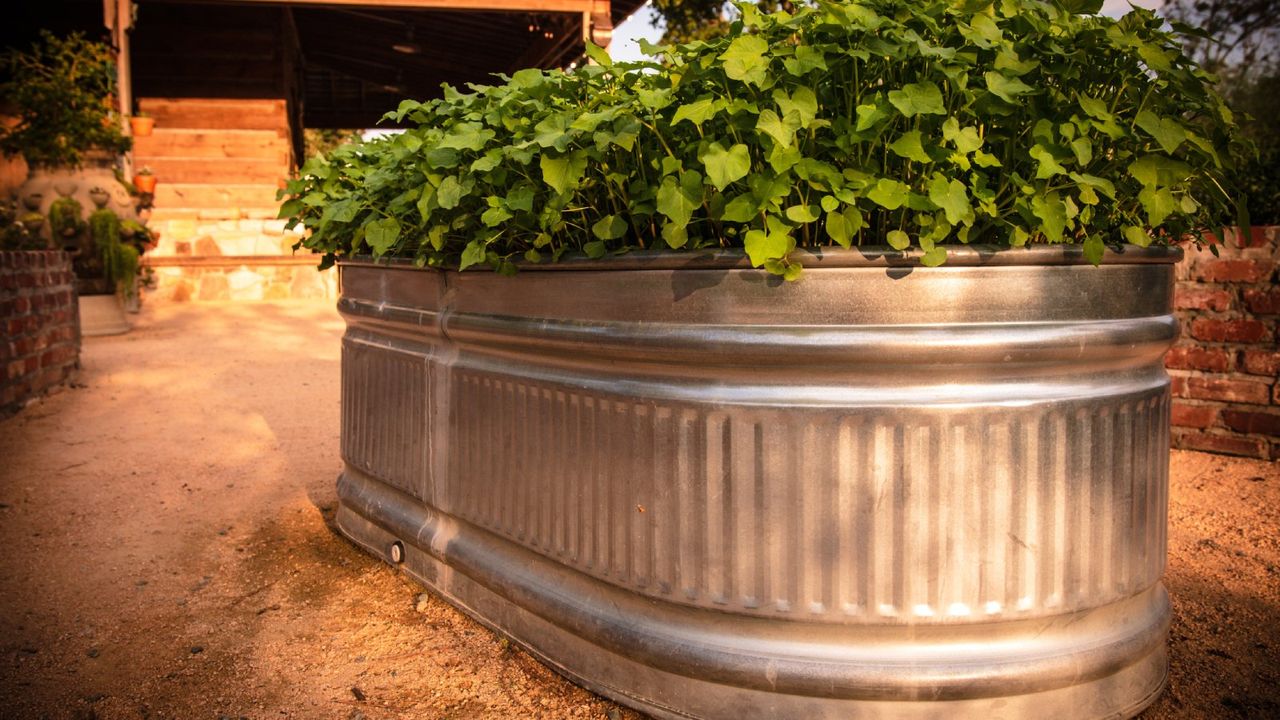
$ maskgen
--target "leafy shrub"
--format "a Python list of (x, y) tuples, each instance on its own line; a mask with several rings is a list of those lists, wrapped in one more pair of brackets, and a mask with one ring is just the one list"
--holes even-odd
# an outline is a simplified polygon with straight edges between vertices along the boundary
[(16, 111), (19, 122), (11, 129), (0, 129), (0, 150), (6, 155), (22, 154), (30, 164), (79, 166), (86, 150), (95, 149), (116, 153), (127, 151), (131, 146), (131, 140), (124, 135), (111, 105), (116, 79), (113, 51), (106, 45), (88, 40), (78, 33), (61, 39), (46, 31), (42, 31), (40, 39), (29, 51), (10, 49), (0, 56), (0, 94)]
[(426, 103), (406, 101), (389, 117), (417, 125), (400, 136), (342, 148), (305, 164), (281, 212), (311, 232), (300, 245), (325, 254), (324, 265), (341, 256), (364, 253), (413, 257), (421, 265), (464, 268), (481, 263), (510, 272), (519, 258), (532, 262), (578, 250), (591, 257), (643, 248), (743, 247), (754, 265), (792, 278), (800, 272), (790, 253), (796, 246), (887, 244), (898, 250), (918, 248), (926, 265), (945, 261), (944, 243), (1082, 243), (1086, 256), (1097, 263), (1105, 243), (1169, 242), (1227, 219), (1234, 207), (1227, 189), (1234, 122), (1230, 112), (1154, 13), (1137, 9), (1118, 21), (1094, 15), (1101, 1), (831, 0), (790, 13), (762, 14), (746, 3), (728, 37), (666, 49), (664, 63), (613, 63), (597, 48), (587, 47), (597, 64), (570, 73), (522, 70), (498, 86), (445, 87), (444, 98)]
[(131, 297), (134, 291), (134, 278), (139, 274), (140, 266), (138, 249), (122, 241), (122, 221), (113, 211), (104, 208), (96, 211), (89, 218), (90, 234), (101, 261), (104, 276), (119, 295)]

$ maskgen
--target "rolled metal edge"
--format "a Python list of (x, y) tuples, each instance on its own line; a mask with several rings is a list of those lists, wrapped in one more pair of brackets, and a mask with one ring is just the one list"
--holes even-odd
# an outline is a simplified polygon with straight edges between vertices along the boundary
[[(348, 466), (338, 481), (339, 496), (344, 508), (514, 605), (602, 649), (662, 671), (745, 689), (819, 698), (878, 701), (952, 701), (1025, 695), (1085, 684), (1108, 677), (1162, 652), (1171, 614), (1167, 593), (1159, 583), (1127, 600), (1092, 610), (1041, 619), (1001, 623), (1001, 642), (983, 639), (983, 626), (816, 627), (802, 622), (777, 622), (691, 609), (649, 600), (591, 578), (430, 507)], [(348, 536), (360, 539), (358, 528), (341, 527)]]
[[(517, 262), (520, 271), (621, 270), (670, 270), (688, 268), (753, 268), (744, 250), (737, 249), (709, 248), (683, 252), (663, 250), (639, 250), (598, 259), (572, 253), (552, 263)], [(976, 244), (963, 246), (946, 246), (947, 256), (944, 266), (1048, 265), (1090, 265), (1080, 244), (1038, 245), (1016, 248)], [(922, 267), (923, 250), (898, 251), (886, 246), (864, 246), (846, 249), (837, 247), (821, 248), (801, 248), (793, 251), (793, 257), (808, 266), (833, 267)], [(1158, 246), (1140, 247), (1128, 243), (1104, 249), (1101, 264), (1171, 264), (1180, 261), (1184, 252), (1180, 246)], [(373, 264), (418, 270), (412, 260), (405, 258), (384, 258), (376, 260), (368, 256), (357, 256), (340, 261), (344, 264)], [(474, 272), (484, 272), (489, 268), (477, 268)]]

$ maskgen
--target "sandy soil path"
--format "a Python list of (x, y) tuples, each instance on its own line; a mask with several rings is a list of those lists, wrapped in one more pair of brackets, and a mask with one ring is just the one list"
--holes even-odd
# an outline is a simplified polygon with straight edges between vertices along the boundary
[[(347, 720), (391, 718), (638, 718), (572, 685), (522, 653), (339, 538), (331, 529), (338, 458), (339, 318), (328, 304), (152, 306), (129, 336), (85, 340), (81, 385), (33, 405), (0, 428), (0, 718), (337, 718)], [(1179, 452), (1174, 454), (1169, 583), (1175, 606), (1172, 685), (1147, 718), (1280, 717), (1280, 472), (1274, 464)]]

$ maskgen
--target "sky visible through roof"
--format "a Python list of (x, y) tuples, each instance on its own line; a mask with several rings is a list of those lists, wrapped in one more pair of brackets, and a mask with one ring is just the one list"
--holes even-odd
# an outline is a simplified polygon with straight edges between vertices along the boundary
[[(662, 34), (662, 30), (653, 26), (652, 21), (656, 14), (648, 2), (628, 19), (615, 28), (610, 49), (612, 57), (617, 60), (635, 61), (648, 58), (639, 49), (638, 40), (643, 39), (656, 43)], [(1120, 16), (1129, 10), (1130, 4), (1129, 0), (1105, 0), (1102, 13), (1113, 16)], [(1156, 8), (1163, 4), (1163, 0), (1134, 0), (1133, 5), (1148, 8)]]

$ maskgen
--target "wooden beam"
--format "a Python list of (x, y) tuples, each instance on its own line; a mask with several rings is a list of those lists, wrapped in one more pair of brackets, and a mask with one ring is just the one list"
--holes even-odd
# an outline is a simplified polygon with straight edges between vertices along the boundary
[(599, 4), (596, 0), (224, 0), (227, 4), (258, 5), (325, 6), (345, 6), (390, 9), (426, 9), (509, 12), (591, 14)]
[[(110, 31), (113, 44), (116, 50), (117, 90), (118, 109), (121, 116), (122, 131), (127, 135), (132, 134), (128, 116), (133, 114), (133, 100), (130, 39), (129, 32), (133, 23), (133, 0), (103, 0), (104, 12), (104, 23)], [(126, 152), (123, 158), (123, 171), (126, 177), (132, 177), (132, 156)]]

